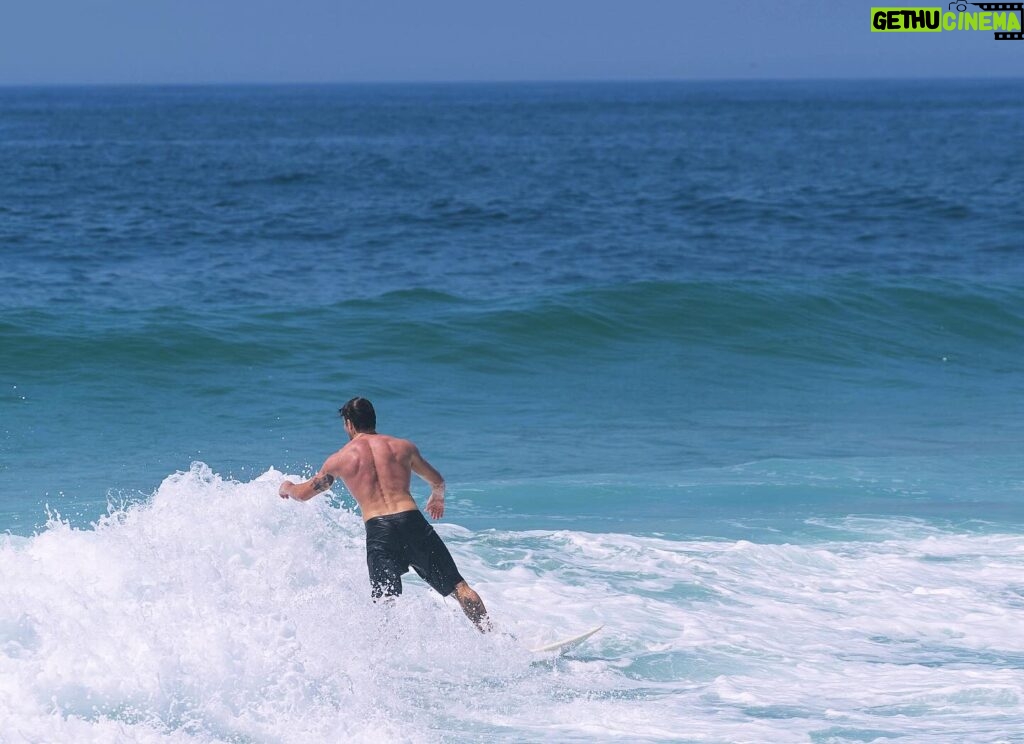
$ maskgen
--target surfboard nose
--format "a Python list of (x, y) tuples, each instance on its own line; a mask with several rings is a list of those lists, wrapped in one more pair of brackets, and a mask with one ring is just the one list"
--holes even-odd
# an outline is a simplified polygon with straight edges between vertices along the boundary
[(567, 638), (535, 648), (529, 649), (533, 652), (538, 653), (555, 651), (560, 654), (565, 653), (580, 645), (604, 627), (602, 624), (583, 633), (572, 637)]

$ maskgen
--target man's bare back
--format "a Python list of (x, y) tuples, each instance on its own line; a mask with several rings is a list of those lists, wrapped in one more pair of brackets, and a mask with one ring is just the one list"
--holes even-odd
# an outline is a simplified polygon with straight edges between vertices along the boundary
[(427, 513), (434, 519), (443, 517), (445, 485), (443, 478), (421, 455), (413, 443), (405, 439), (374, 433), (357, 433), (348, 444), (327, 460), (323, 470), (342, 479), (360, 507), (364, 521), (380, 516), (416, 509), (416, 504), (410, 492), (411, 473), (415, 472), (431, 485), (432, 492), (426, 506)]
[(402, 592), (401, 576), (411, 566), (436, 590), (444, 596), (453, 593), (467, 615), (481, 631), (490, 627), (482, 601), (463, 579), (443, 542), (423, 518), (410, 491), (411, 473), (415, 473), (431, 484), (431, 494), (426, 504), (426, 512), (436, 520), (444, 515), (445, 482), (440, 473), (423, 458), (415, 445), (410, 441), (377, 433), (375, 429), (376, 416), (370, 401), (355, 397), (341, 409), (350, 442), (328, 458), (315, 477), (299, 485), (285, 479), (278, 492), (282, 498), (306, 501), (332, 486), (336, 478), (340, 478), (359, 505), (367, 531), (367, 558), (373, 596), (396, 595)]
[(375, 517), (417, 509), (417, 505), (410, 492), (411, 473), (415, 472), (431, 485), (432, 491), (425, 508), (432, 518), (437, 519), (443, 517), (444, 507), (445, 482), (441, 474), (425, 460), (411, 441), (372, 432), (350, 432), (351, 441), (327, 459), (320, 471), (307, 483), (298, 485), (285, 481), (281, 488), (282, 498), (290, 497), (303, 501), (330, 487), (336, 478), (340, 478), (360, 506), (364, 522)]

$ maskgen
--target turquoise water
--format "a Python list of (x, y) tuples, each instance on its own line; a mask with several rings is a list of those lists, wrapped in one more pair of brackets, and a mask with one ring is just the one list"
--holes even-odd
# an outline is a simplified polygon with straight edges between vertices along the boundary
[[(592, 741), (1012, 741), (1024, 727), (1024, 650), (1018, 630), (1024, 605), (1024, 422), (1024, 218), (1020, 217), (1022, 84), (972, 82), (0, 89), (0, 533), (0, 576), (0, 707), (8, 740), (145, 741)], [(369, 603), (360, 522), (343, 490), (308, 505), (282, 503), (273, 495), (283, 474), (307, 475), (345, 440), (335, 409), (354, 394), (374, 400), (382, 431), (412, 438), (449, 481), (450, 502), (441, 532), (501, 627), (529, 644), (604, 623), (606, 628), (571, 657), (539, 663), (510, 638), (477, 639), (457, 611), (416, 581), (386, 619)]]

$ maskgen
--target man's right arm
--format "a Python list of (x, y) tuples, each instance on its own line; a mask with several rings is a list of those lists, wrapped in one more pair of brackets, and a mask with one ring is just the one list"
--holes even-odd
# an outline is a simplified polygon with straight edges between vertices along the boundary
[(309, 480), (299, 484), (286, 480), (281, 485), (279, 489), (279, 496), (284, 499), (292, 499), (300, 501), (306, 501), (331, 487), (336, 479), (335, 473), (339, 470), (340, 457), (337, 453), (329, 458), (317, 474)]
[(433, 519), (440, 519), (444, 514), (445, 484), (444, 479), (438, 471), (423, 458), (416, 446), (412, 445), (410, 464), (412, 471), (425, 480), (431, 485), (431, 494), (426, 504), (426, 511)]
[(279, 496), (285, 499), (289, 498), (300, 501), (306, 501), (318, 494), (328, 489), (333, 485), (335, 478), (332, 474), (321, 471), (309, 480), (299, 484), (284, 480), (279, 489)]

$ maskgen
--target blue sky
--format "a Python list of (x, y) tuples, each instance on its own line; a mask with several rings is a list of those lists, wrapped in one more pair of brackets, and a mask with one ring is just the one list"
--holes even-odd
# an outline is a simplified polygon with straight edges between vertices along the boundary
[(945, 32), (937, 34), (870, 34), (870, 0), (748, 2), (717, 0), (702, 3), (683, 0), (505, 0), (362, 0), (12, 0), (0, 4), (0, 84), (579, 80), (997, 77), (1024, 76), (1024, 42), (994, 42), (990, 32)]

